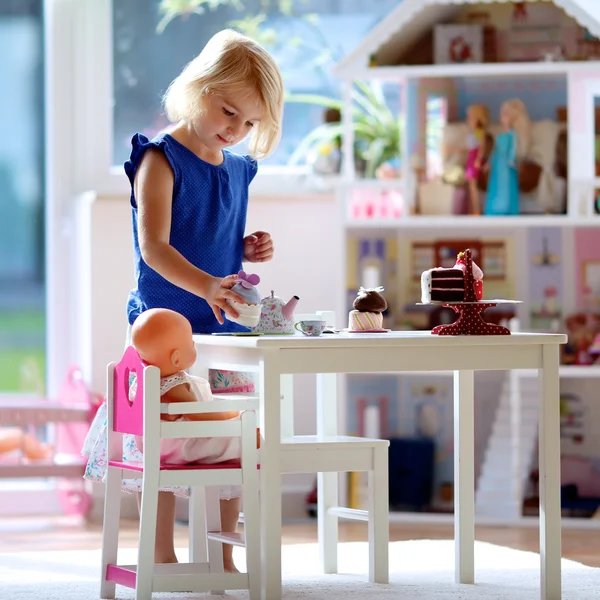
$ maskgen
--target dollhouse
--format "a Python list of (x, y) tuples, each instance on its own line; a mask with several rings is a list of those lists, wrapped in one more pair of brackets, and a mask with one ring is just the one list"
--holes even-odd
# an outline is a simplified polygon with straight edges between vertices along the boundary
[[(345, 314), (358, 286), (384, 286), (388, 305), (384, 326), (395, 329), (428, 329), (454, 319), (444, 308), (418, 306), (421, 272), (433, 266), (452, 266), (457, 252), (469, 246), (484, 272), (485, 297), (518, 298), (523, 304), (501, 306), (486, 312), (488, 320), (525, 330), (564, 331), (570, 334), (561, 369), (561, 388), (581, 399), (582, 409), (594, 399), (583, 390), (600, 376), (600, 360), (595, 349), (600, 339), (600, 250), (598, 246), (600, 166), (600, 3), (585, 0), (525, 1), (404, 0), (336, 67), (335, 74), (344, 81), (344, 103), (351, 108), (353, 81), (377, 81), (400, 87), (401, 144), (397, 169), (380, 169), (375, 180), (357, 176), (354, 161), (343, 161), (337, 192), (345, 234), (346, 288), (338, 310)], [(483, 435), (477, 441), (477, 513), (484, 517), (519, 520), (535, 463), (537, 384), (531, 373), (493, 374), (483, 383), (476, 421)], [(415, 435), (406, 428), (425, 397), (430, 415), (434, 409), (440, 424), (452, 407), (446, 396), (452, 380), (444, 377), (427, 381), (405, 374), (396, 382), (383, 379), (367, 393), (359, 381), (347, 381), (348, 430), (358, 429), (365, 404), (383, 410), (390, 437)], [(444, 505), (444, 491), (451, 483), (451, 443), (447, 428), (438, 427), (432, 507)], [(355, 140), (350, 109), (343, 111), (342, 155), (353, 156)], [(470, 183), (468, 157), (471, 149), (482, 162)], [(499, 153), (505, 141), (513, 145), (513, 154), (498, 168)], [(512, 197), (512, 210), (488, 206), (496, 197)], [(584, 444), (566, 451), (597, 458), (600, 453)], [(595, 421), (586, 419), (587, 438), (594, 434)], [(498, 189), (497, 179), (511, 180), (511, 188)], [(473, 210), (472, 188), (476, 188), (479, 210)], [(470, 112), (490, 117), (472, 121)], [(512, 131), (512, 140), (501, 139)]]
[[(490, 121), (486, 128), (488, 168), (477, 178), (484, 208), (487, 195), (493, 197), (495, 176), (493, 147), (500, 151), (504, 129), (515, 130), (517, 150), (513, 176), (518, 187), (517, 212), (492, 211), (498, 215), (534, 216), (525, 220), (529, 225), (546, 216), (561, 216), (587, 223), (594, 214), (600, 162), (595, 156), (600, 122), (597, 117), (600, 97), (600, 6), (588, 0), (571, 0), (511, 2), (504, 1), (404, 0), (333, 71), (345, 82), (345, 104), (352, 106), (352, 81), (381, 81), (401, 87), (401, 123), (400, 176), (374, 181), (356, 180), (353, 161), (344, 161), (341, 186), (349, 217), (357, 212), (356, 188), (369, 192), (365, 196), (382, 196), (382, 190), (393, 191), (402, 198), (402, 210), (395, 220), (430, 217), (426, 221), (436, 223), (441, 215), (460, 215), (469, 212), (465, 200), (465, 161), (471, 129), (466, 117), (468, 105), (483, 104), (489, 109)], [(352, 155), (355, 140), (350, 110), (344, 111), (343, 155)], [(515, 115), (504, 124), (501, 107), (517, 101), (523, 106), (521, 118)], [(364, 198), (374, 219), (380, 218), (377, 199)]]

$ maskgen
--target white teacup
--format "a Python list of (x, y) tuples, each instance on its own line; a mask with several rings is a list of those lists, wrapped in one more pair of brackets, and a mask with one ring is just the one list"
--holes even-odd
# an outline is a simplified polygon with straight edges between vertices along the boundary
[(325, 320), (302, 320), (297, 322), (294, 326), (296, 330), (307, 336), (321, 336), (326, 327), (327, 324)]

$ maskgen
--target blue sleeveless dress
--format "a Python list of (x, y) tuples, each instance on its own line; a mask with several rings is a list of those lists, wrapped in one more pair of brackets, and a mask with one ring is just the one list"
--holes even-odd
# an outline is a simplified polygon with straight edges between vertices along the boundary
[(139, 133), (133, 137), (131, 157), (123, 166), (132, 186), (131, 198), (134, 247), (135, 286), (130, 292), (127, 305), (128, 320), (131, 325), (140, 313), (151, 308), (169, 308), (185, 316), (191, 322), (194, 333), (247, 331), (247, 329), (226, 319), (223, 325), (219, 325), (207, 301), (170, 283), (145, 263), (140, 252), (137, 227), (137, 204), (133, 188), (133, 183), (137, 169), (147, 149), (154, 148), (164, 153), (174, 173), (174, 181), (170, 243), (192, 264), (215, 277), (222, 277), (236, 273), (242, 268), (243, 248), (248, 199), (248, 187), (257, 172), (257, 162), (249, 156), (240, 156), (225, 150), (223, 163), (217, 166), (204, 161), (166, 132), (151, 140)]

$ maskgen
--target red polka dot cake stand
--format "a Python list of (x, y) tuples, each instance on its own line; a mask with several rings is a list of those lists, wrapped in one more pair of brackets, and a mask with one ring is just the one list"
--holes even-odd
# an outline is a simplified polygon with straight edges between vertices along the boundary
[(436, 303), (451, 308), (459, 315), (457, 320), (451, 324), (435, 326), (432, 330), (432, 334), (452, 336), (459, 335), (510, 335), (510, 330), (503, 326), (486, 322), (481, 315), (486, 309), (494, 307), (501, 303), (517, 303), (521, 301), (505, 300), (482, 300), (478, 301), (475, 292), (471, 250), (465, 250), (465, 291), (464, 302), (442, 302)]
[(458, 318), (454, 323), (445, 325), (438, 325), (432, 329), (432, 333), (438, 335), (510, 335), (510, 330), (503, 326), (486, 322), (482, 317), (483, 311), (505, 301), (501, 300), (477, 301), (470, 303), (443, 303), (443, 306), (449, 307), (459, 314)]

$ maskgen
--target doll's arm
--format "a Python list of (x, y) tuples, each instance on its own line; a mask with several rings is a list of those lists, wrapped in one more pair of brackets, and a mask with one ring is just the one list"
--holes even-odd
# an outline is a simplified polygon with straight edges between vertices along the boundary
[(516, 133), (514, 129), (510, 138), (509, 157), (509, 165), (514, 168), (516, 167)]
[[(173, 388), (161, 397), (162, 401), (167, 403), (176, 402), (196, 402), (198, 400), (192, 392), (188, 384), (182, 384)], [(223, 412), (197, 413), (182, 415), (187, 420), (226, 420), (235, 418), (239, 416), (239, 411), (227, 411)]]

